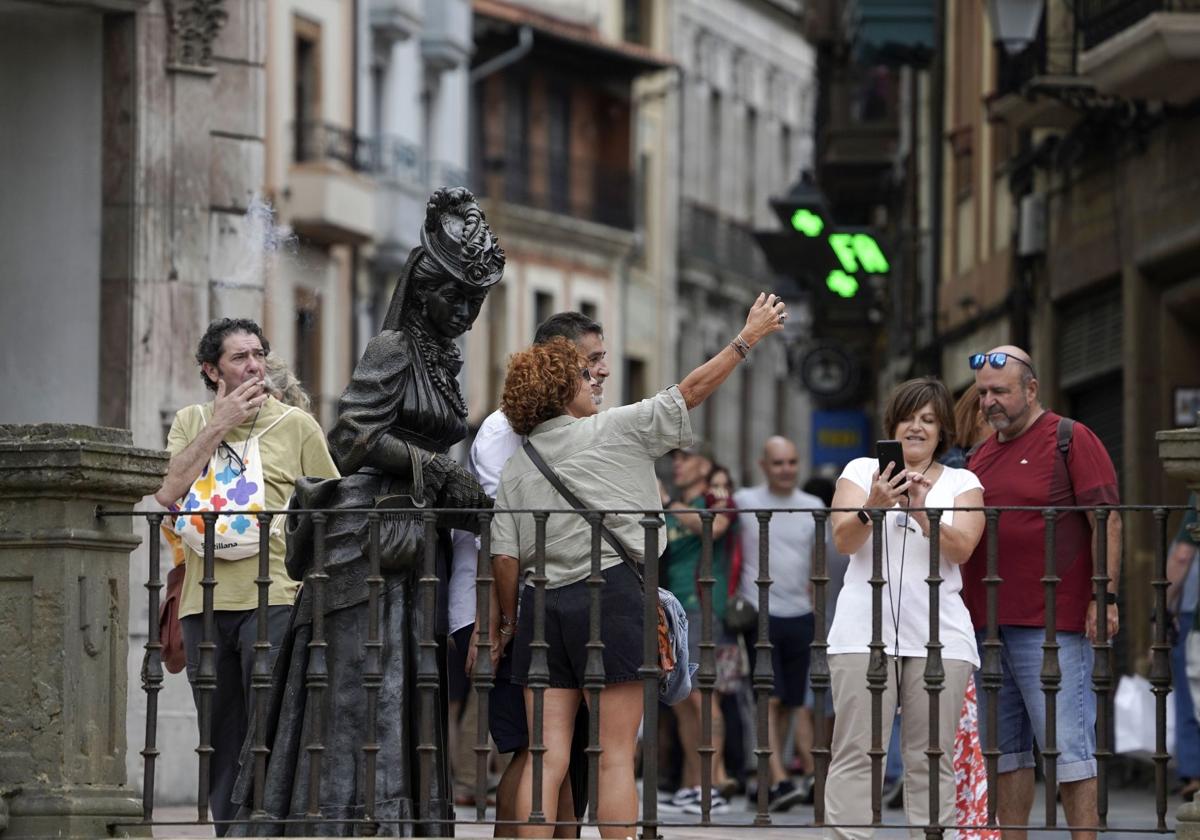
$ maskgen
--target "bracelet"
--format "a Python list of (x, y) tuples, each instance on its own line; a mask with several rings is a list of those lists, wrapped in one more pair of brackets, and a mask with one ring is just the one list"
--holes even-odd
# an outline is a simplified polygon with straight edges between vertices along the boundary
[(500, 617), (500, 621), (499, 623), (501, 627), (511, 627), (516, 625), (516, 619), (512, 618), (501, 612)]
[(747, 358), (750, 346), (742, 337), (740, 333), (729, 343), (732, 348), (743, 360)]
[(502, 625), (498, 628), (498, 632), (500, 636), (508, 638), (513, 636), (516, 630), (510, 625)]

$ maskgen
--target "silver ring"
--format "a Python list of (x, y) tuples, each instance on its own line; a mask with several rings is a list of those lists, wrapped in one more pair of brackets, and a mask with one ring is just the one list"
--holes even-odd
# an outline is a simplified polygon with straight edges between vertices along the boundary
[(782, 323), (787, 319), (788, 313), (784, 312), (779, 314), (779, 322)]

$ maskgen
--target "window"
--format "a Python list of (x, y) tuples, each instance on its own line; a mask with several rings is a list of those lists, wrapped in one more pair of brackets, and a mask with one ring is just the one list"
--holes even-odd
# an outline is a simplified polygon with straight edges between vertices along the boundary
[(581, 314), (593, 321), (598, 321), (598, 307), (594, 302), (588, 301), (580, 301), (579, 305)]
[(485, 304), (488, 328), (488, 339), (489, 368), (492, 375), (488, 377), (489, 386), (488, 405), (499, 405), (506, 372), (509, 342), (507, 308), (507, 296), (508, 288), (505, 283), (494, 285), (488, 295)]
[(642, 0), (623, 0), (623, 35), (625, 41), (641, 44), (647, 46), (651, 45), (651, 4)]
[(623, 380), (624, 391), (622, 403), (627, 404), (639, 401), (649, 396), (647, 388), (647, 366), (644, 360), (628, 356), (625, 361)]
[(548, 127), (549, 209), (566, 214), (570, 209), (569, 181), (570, 167), (570, 89), (563, 83), (551, 83), (547, 96)]
[(528, 142), (529, 88), (528, 79), (522, 74), (509, 74), (506, 79), (504, 160), (505, 198), (516, 203), (524, 204), (528, 202), (529, 182)]
[(723, 167), (722, 150), (722, 122), (721, 118), (722, 100), (720, 92), (714, 90), (710, 94), (708, 120), (709, 142), (708, 174), (708, 198), (711, 207), (719, 207), (721, 203), (720, 176)]
[(756, 213), (757, 191), (757, 111), (752, 107), (748, 107), (745, 115), (743, 147), (744, 161), (744, 187), (745, 219), (752, 222)]
[(297, 377), (318, 404), (321, 391), (320, 363), (322, 358), (321, 313), (321, 302), (320, 293), (314, 290), (299, 287), (295, 292), (295, 334), (294, 371)]
[(534, 314), (535, 328), (547, 319), (554, 314), (554, 296), (547, 292), (539, 291), (535, 291), (534, 296)]
[(321, 29), (319, 24), (299, 17), (294, 19), (294, 46), (293, 61), (294, 89), (293, 93), (294, 141), (294, 160), (299, 161), (311, 160), (319, 156), (320, 86), (320, 45)]

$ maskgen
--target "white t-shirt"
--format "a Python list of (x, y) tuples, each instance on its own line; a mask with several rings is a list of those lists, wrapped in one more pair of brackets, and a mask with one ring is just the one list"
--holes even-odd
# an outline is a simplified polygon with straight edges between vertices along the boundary
[[(926, 579), (929, 569), (929, 542), (915, 521), (905, 525), (908, 516), (899, 511), (886, 514), (884, 526), (882, 609), (882, 636), (888, 656), (896, 654), (895, 614), (899, 619), (899, 655), (903, 657), (926, 657), (929, 637), (929, 589)], [(851, 557), (828, 639), (828, 654), (868, 653), (872, 634), (872, 590), (870, 584), (874, 538), (873, 533)], [(939, 632), (943, 658), (969, 661), (977, 668), (980, 664), (972, 622), (961, 596), (962, 581), (959, 565), (940, 559)], [(970, 470), (945, 467), (927, 495), (926, 507), (950, 508), (958, 496), (972, 489), (983, 489), (979, 480)], [(878, 462), (873, 458), (857, 458), (846, 466), (839, 480), (848, 480), (868, 492)], [(954, 511), (946, 509), (941, 518), (942, 525), (953, 525)]]
[[(497, 410), (488, 416), (480, 427), (471, 448), (468, 469), (479, 481), (485, 493), (494, 498), (497, 492), (500, 476), (504, 466), (515, 451), (521, 447), (524, 438), (514, 432), (504, 414)], [(453, 560), (448, 590), (450, 633), (474, 622), (476, 613), (476, 578), (479, 541), (476, 535), (468, 531), (454, 530), (453, 535)]]
[[(794, 617), (812, 613), (811, 567), (815, 535), (815, 520), (810, 513), (776, 513), (771, 517), (769, 525), (769, 571), (772, 582), (769, 593), (769, 615), (777, 617)], [(738, 591), (742, 597), (757, 605), (758, 595), (759, 522), (755, 513), (739, 512), (739, 528), (742, 551), (742, 563)], [(814, 496), (795, 489), (787, 496), (774, 495), (765, 484), (736, 490), (734, 500), (740, 511), (759, 509), (824, 508), (823, 502)]]

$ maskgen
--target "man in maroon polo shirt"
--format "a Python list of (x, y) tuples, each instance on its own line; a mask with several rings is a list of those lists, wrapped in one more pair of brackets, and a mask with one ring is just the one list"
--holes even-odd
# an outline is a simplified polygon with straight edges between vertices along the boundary
[[(1040, 406), (1037, 378), (1029, 354), (1015, 346), (1002, 346), (970, 358), (985, 418), (996, 432), (971, 455), (967, 466), (981, 479), (987, 506), (1094, 506), (1119, 504), (1116, 475), (1109, 455), (1095, 434), (1081, 423), (1070, 421), (1069, 445), (1060, 416)], [(1002, 683), (997, 699), (999, 765), (997, 816), (1000, 824), (1027, 825), (1034, 796), (1034, 740), (1045, 750), (1046, 714), (1041, 674), (1045, 628), (1045, 518), (1040, 510), (1003, 512), (998, 521), (998, 617)], [(1095, 697), (1091, 685), (1093, 652), (1089, 643), (1096, 638), (1097, 606), (1091, 579), (1096, 539), (1107, 539), (1108, 592), (1102, 611), (1110, 639), (1119, 629), (1116, 599), (1121, 557), (1121, 521), (1117, 513), (1109, 514), (1105, 533), (1098, 534), (1098, 521), (1092, 512), (1070, 512), (1057, 515), (1055, 532), (1056, 592), (1056, 624), (1061, 681), (1056, 703), (1057, 780), (1070, 827), (1096, 827)], [(983, 657), (987, 623), (985, 587), (987, 540), (983, 540), (963, 569), (963, 596), (973, 618)], [(987, 692), (980, 691), (980, 721), (986, 721)], [(1093, 832), (1078, 832), (1076, 840)]]

